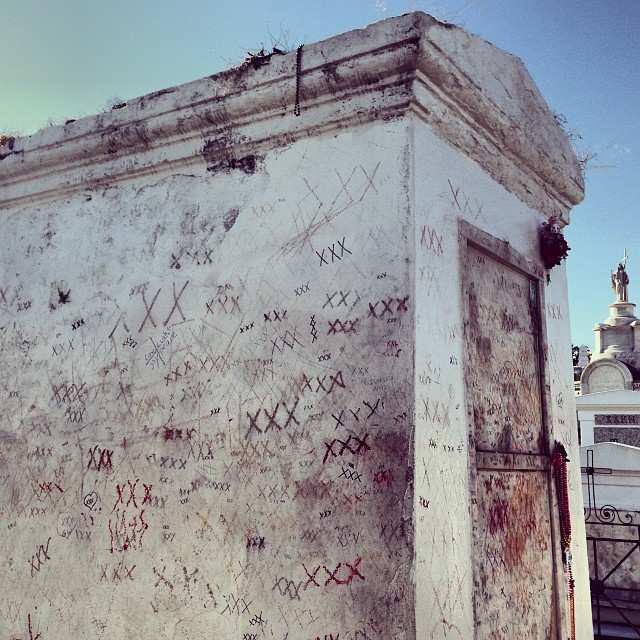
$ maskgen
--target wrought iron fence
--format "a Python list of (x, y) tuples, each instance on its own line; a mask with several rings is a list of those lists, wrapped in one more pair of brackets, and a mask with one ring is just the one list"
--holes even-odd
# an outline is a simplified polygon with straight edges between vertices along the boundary
[(640, 638), (640, 516), (637, 512), (621, 510), (611, 505), (597, 506), (594, 475), (612, 474), (612, 469), (594, 467), (593, 449), (587, 449), (587, 466), (582, 468), (582, 473), (587, 475), (588, 500), (584, 510), (589, 561), (592, 610), (595, 640), (610, 640), (622, 638)]

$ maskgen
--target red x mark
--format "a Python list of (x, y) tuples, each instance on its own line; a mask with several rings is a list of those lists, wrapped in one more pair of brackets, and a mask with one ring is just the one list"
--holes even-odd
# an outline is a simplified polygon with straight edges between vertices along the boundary
[(328, 494), (333, 483), (334, 482), (330, 480), (326, 482), (320, 481), (319, 482), (319, 483), (322, 487), (322, 493), (319, 497), (319, 498), (323, 498), (326, 494)]
[(305, 565), (303, 563), (303, 567), (309, 579), (305, 585), (303, 589), (304, 590), (313, 582), (316, 586), (320, 586), (316, 580), (315, 579), (315, 578), (321, 567), (319, 566), (316, 567), (313, 573), (313, 575), (309, 574), (309, 573)]
[(146, 314), (138, 331), (141, 332), (148, 318), (155, 329), (156, 324), (151, 314), (151, 311), (161, 290), (160, 288), (155, 295), (150, 305), (147, 304), (144, 291), (141, 292), (142, 297), (144, 305), (146, 310)]
[(381, 317), (388, 311), (392, 316), (393, 314), (393, 310), (391, 309), (391, 305), (394, 299), (390, 299), (387, 301), (382, 300), (381, 302), (384, 307), (382, 312), (379, 317)]
[(329, 585), (332, 581), (339, 585), (344, 584), (348, 584), (348, 582), (340, 580), (335, 576), (342, 565), (342, 563), (338, 563), (338, 564), (333, 572), (329, 571), (326, 566), (323, 566), (324, 570), (329, 576), (325, 582), (325, 587)]
[(296, 487), (296, 492), (294, 496), (294, 500), (295, 499), (300, 495), (305, 498), (305, 495), (304, 488), (302, 483), (298, 481), (295, 481)]
[(129, 489), (129, 497), (127, 501), (126, 505), (124, 504), (123, 493), (126, 485), (121, 485), (117, 484), (116, 487), (118, 497), (116, 501), (112, 510), (112, 514), (120, 503), (127, 507), (132, 501), (136, 508), (138, 507), (135, 495), (135, 491), (137, 486), (138, 480), (136, 480), (132, 486), (130, 479), (127, 482)]
[(397, 311), (408, 311), (406, 304), (409, 299), (409, 296), (404, 297), (406, 298), (400, 299), (396, 299), (398, 304), (397, 307)]
[(142, 505), (152, 502), (152, 498), (151, 491), (153, 484), (147, 485), (143, 483), (143, 485), (145, 493), (142, 501)]
[(343, 326), (339, 319), (336, 319), (335, 322), (328, 321), (330, 326), (329, 330), (327, 334), (328, 335), (337, 333), (338, 331), (336, 327), (339, 325), (343, 328)]
[(176, 292), (175, 281), (173, 284), (173, 294), (174, 302), (170, 312), (167, 318), (164, 322), (164, 326), (166, 326), (171, 318), (175, 310), (177, 309), (181, 316), (184, 323), (186, 318), (179, 304), (179, 300), (190, 281), (187, 281), (183, 286), (179, 293), (176, 296)]
[(342, 374), (342, 370), (337, 372), (336, 376), (331, 375), (329, 376), (331, 380), (331, 385), (327, 393), (329, 394), (333, 392), (334, 387), (337, 386), (341, 388), (345, 388), (345, 385)]
[(300, 386), (300, 394), (304, 396), (304, 392), (308, 387), (309, 391), (313, 392), (313, 390), (310, 383), (311, 383), (311, 379), (310, 379), (305, 375), (307, 374), (303, 374), (302, 378), (302, 382)]
[(31, 621), (31, 616), (29, 612), (28, 617), (28, 628), (29, 632), (30, 640), (37, 640), (42, 637), (40, 633), (34, 636), (33, 633)]
[(365, 578), (357, 569), (362, 559), (361, 557), (357, 557), (353, 564), (345, 563), (345, 564), (350, 570), (350, 574), (347, 580), (347, 584), (350, 584), (354, 577), (360, 577), (364, 582)]
[(337, 454), (336, 454), (333, 449), (333, 445), (338, 441), (334, 440), (331, 443), (325, 442), (326, 450), (323, 460), (323, 464), (326, 463), (327, 458), (329, 454), (330, 453), (331, 453), (333, 457), (337, 457)]
[(362, 559), (361, 557), (357, 557), (353, 564), (344, 563), (349, 570), (349, 576), (345, 579), (341, 579), (336, 576), (343, 564), (339, 562), (332, 573), (326, 566), (322, 567), (329, 576), (325, 582), (324, 587), (328, 586), (332, 581), (339, 585), (350, 585), (356, 575), (364, 582), (365, 578), (357, 569)]

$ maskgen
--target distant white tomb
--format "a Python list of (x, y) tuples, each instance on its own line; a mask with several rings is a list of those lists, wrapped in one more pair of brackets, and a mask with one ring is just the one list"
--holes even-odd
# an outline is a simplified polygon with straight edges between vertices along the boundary
[(640, 388), (640, 325), (635, 313), (635, 304), (628, 301), (629, 278), (626, 272), (627, 250), (615, 273), (611, 273), (612, 288), (617, 298), (609, 307), (611, 315), (603, 322), (595, 325), (596, 338), (595, 347), (590, 362), (582, 367), (576, 400), (582, 445), (612, 441), (635, 446), (640, 446), (640, 396), (637, 392)]

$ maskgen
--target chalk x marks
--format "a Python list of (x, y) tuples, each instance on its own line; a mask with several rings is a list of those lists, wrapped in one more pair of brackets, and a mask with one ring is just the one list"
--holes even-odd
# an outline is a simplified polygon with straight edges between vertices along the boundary
[(442, 234), (439, 235), (435, 229), (425, 225), (421, 229), (421, 239), (420, 244), (429, 251), (439, 256), (443, 254), (442, 240), (443, 238)]
[[(142, 550), (143, 546), (143, 537), (149, 526), (144, 517), (145, 509), (139, 509), (147, 504), (152, 505), (152, 484), (141, 483), (144, 493), (140, 498), (138, 490), (139, 478), (132, 481), (128, 479), (126, 484), (116, 484), (117, 499), (114, 504), (108, 524), (110, 539), (110, 552), (121, 551), (126, 551), (131, 549)], [(135, 509), (132, 515), (131, 506)]]
[(276, 581), (271, 591), (277, 589), (282, 596), (288, 596), (290, 600), (296, 600), (300, 601), (299, 589), (302, 584), (302, 581), (298, 582), (297, 584), (293, 581), (285, 577), (276, 577)]
[(293, 350), (296, 344), (304, 347), (304, 344), (297, 338), (297, 329), (295, 326), (292, 332), (287, 330), (283, 336), (277, 336), (272, 342), (273, 346), (271, 355), (273, 356), (275, 352), (282, 353), (285, 349), (285, 347)]
[(89, 450), (89, 459), (87, 469), (90, 470), (109, 472), (113, 470), (112, 459), (113, 451), (106, 448), (102, 449), (96, 445), (95, 447)]
[(309, 282), (305, 283), (307, 284), (302, 284), (301, 286), (294, 289), (294, 290), (296, 297), (301, 296), (305, 293), (309, 292), (310, 291)]
[(145, 296), (146, 290), (141, 290), (140, 292), (146, 312), (146, 314), (138, 330), (140, 334), (148, 319), (154, 329), (156, 328), (156, 324), (151, 312), (162, 289), (158, 289), (151, 302), (151, 304), (148, 304)]
[(451, 206), (459, 211), (463, 213), (468, 212), (473, 215), (475, 220), (481, 219), (486, 222), (486, 219), (483, 214), (484, 204), (480, 204), (476, 198), (472, 203), (470, 198), (464, 194), (460, 187), (454, 188), (450, 180), (447, 181), (452, 195)]
[(129, 566), (125, 565), (123, 561), (122, 561), (112, 568), (108, 565), (100, 565), (100, 576), (99, 581), (104, 583), (104, 581), (115, 584), (120, 584), (126, 581), (134, 581), (133, 571), (136, 567), (136, 565)]
[(42, 566), (45, 562), (51, 559), (49, 555), (49, 550), (50, 542), (52, 538), (50, 536), (45, 545), (41, 545), (37, 548), (36, 553), (32, 555), (31, 559), (28, 561), (31, 567), (31, 576), (33, 577), (34, 573), (39, 573)]
[(253, 601), (246, 602), (246, 600), (242, 598), (237, 598), (233, 594), (225, 595), (223, 593), (223, 598), (226, 604), (225, 608), (221, 612), (222, 614), (229, 613), (229, 615), (237, 615), (239, 616), (246, 613), (251, 616), (250, 606)]
[[(321, 252), (315, 251), (316, 255), (319, 257), (320, 261), (319, 265), (321, 266), (324, 264), (328, 265), (330, 260), (332, 264), (337, 260), (338, 261), (342, 260), (346, 254), (352, 255), (352, 252), (345, 246), (346, 242), (346, 237), (343, 237), (342, 241), (337, 240), (338, 248), (337, 250), (335, 241), (331, 246), (321, 250)], [(325, 259), (325, 251), (329, 252)]]
[(88, 393), (84, 383), (80, 384), (72, 383), (73, 384), (62, 383), (58, 385), (52, 383), (53, 394), (52, 398), (60, 408), (64, 403), (72, 403), (77, 401), (82, 402)]
[(327, 395), (332, 394), (336, 388), (347, 388), (341, 370), (334, 375), (330, 374), (323, 376), (309, 377), (304, 373), (298, 378), (293, 378), (290, 383), (290, 387), (296, 392), (299, 397), (303, 397), (307, 390), (311, 393), (320, 393), (321, 391)]
[(378, 319), (384, 319), (388, 313), (390, 319), (400, 313), (408, 311), (407, 303), (410, 297), (406, 296), (403, 298), (390, 298), (381, 300), (374, 303), (369, 302), (369, 308), (368, 317), (372, 317)]
[[(321, 587), (322, 578), (317, 575), (322, 569), (327, 576), (323, 586), (327, 587), (333, 583), (337, 585), (350, 585), (356, 577), (362, 581), (366, 578), (361, 574), (358, 568), (362, 560), (359, 556), (351, 563), (338, 563), (333, 571), (322, 565), (316, 566), (311, 573), (309, 571), (303, 563), (304, 570), (308, 579), (303, 588), (305, 590), (312, 585), (317, 587)], [(344, 568), (349, 572), (345, 577), (345, 571), (340, 569)], [(341, 577), (337, 576), (341, 571)]]
[(205, 315), (214, 314), (217, 308), (215, 305), (217, 303), (224, 314), (227, 315), (242, 314), (242, 310), (239, 303), (240, 294), (236, 296), (225, 295), (212, 299), (205, 305), (207, 310)]
[[(177, 311), (183, 322), (188, 321), (180, 305), (181, 299), (189, 283), (188, 279), (183, 285), (179, 292), (177, 292), (175, 282), (172, 283), (172, 290), (173, 296), (172, 305), (168, 314), (162, 325), (166, 327)], [(154, 329), (158, 326), (152, 312), (162, 289), (159, 289), (153, 297), (150, 304), (147, 302), (145, 289), (140, 291), (145, 311), (145, 315), (139, 328), (138, 333), (142, 332), (148, 320)]]
[(317, 339), (318, 334), (317, 329), (317, 327), (315, 319), (315, 315), (311, 315), (310, 322), (310, 327), (311, 327), (310, 331), (312, 338), (312, 343), (314, 343)]
[(52, 356), (59, 357), (66, 353), (68, 353), (74, 350), (73, 345), (73, 340), (67, 340), (66, 344), (58, 343), (52, 346)]
[[(175, 458), (168, 456), (158, 456), (154, 453), (146, 456), (147, 461), (151, 464), (151, 461), (161, 468), (182, 470), (185, 469), (188, 461), (180, 458)], [(150, 488), (153, 485), (149, 485)]]
[[(299, 397), (290, 410), (285, 402), (277, 403), (274, 409), (270, 411), (265, 408), (261, 408), (253, 415), (247, 411), (247, 416), (249, 419), (249, 426), (244, 438), (248, 438), (252, 431), (255, 430), (260, 434), (266, 433), (273, 428), (279, 431), (286, 429), (292, 424), (301, 426), (295, 414), (299, 401)], [(265, 414), (264, 419), (259, 426), (258, 419), (262, 412)], [(275, 418), (282, 413), (282, 417)], [(282, 407), (282, 412), (279, 408)]]
[[(263, 314), (264, 318), (264, 322), (280, 322), (285, 320), (287, 314), (287, 310), (273, 310)], [(272, 314), (273, 312), (273, 318)]]
[[(354, 456), (363, 455), (372, 449), (367, 442), (368, 434), (366, 432), (362, 438), (350, 434), (346, 440), (334, 439), (330, 442), (325, 442), (326, 451), (322, 462), (325, 464), (331, 453), (332, 458), (339, 457), (343, 455), (346, 450)], [(336, 454), (334, 447), (334, 446), (340, 445), (340, 449)]]
[(351, 303), (349, 301), (349, 297), (352, 292), (350, 290), (345, 293), (341, 289), (332, 293), (325, 293), (327, 299), (323, 305), (323, 309), (328, 307), (333, 309), (344, 306), (351, 310), (361, 299), (361, 298), (357, 290), (355, 290), (356, 299)]

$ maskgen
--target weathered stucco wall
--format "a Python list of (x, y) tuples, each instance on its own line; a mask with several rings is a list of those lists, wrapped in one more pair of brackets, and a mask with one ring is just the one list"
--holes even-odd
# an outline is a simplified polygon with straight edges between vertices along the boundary
[(402, 564), (411, 566), (411, 551), (398, 532), (404, 517), (411, 522), (411, 491), (406, 489), (411, 430), (404, 428), (411, 410), (413, 307), (407, 236), (411, 233), (406, 193), (405, 126), (396, 122), (370, 131), (312, 140), (262, 157), (253, 173), (167, 174), (18, 213), (3, 227), (14, 242), (4, 272), (20, 274), (4, 292), (16, 318), (5, 329), (3, 360), (16, 373), (3, 408), (3, 459), (7, 534), (5, 584), (25, 611), (42, 611), (42, 593), (54, 588), (53, 601), (81, 601), (90, 615), (69, 617), (69, 608), (39, 613), (40, 626), (52, 637), (116, 637), (124, 631), (147, 638), (212, 633), (221, 637), (258, 632), (263, 627), (284, 634), (335, 635), (371, 624), (392, 634), (411, 627), (411, 591), (397, 604), (386, 590)]
[[(567, 610), (547, 467), (540, 467), (541, 520), (523, 528), (524, 497), (508, 514), (518, 538), (535, 528), (549, 589), (523, 575), (534, 567), (528, 538), (491, 578), (477, 533), (477, 451), (469, 391), (470, 362), (463, 222), (512, 245), (544, 298), (544, 413), (538, 426), (549, 443), (555, 436), (571, 446), (571, 372), (558, 353), (568, 345), (564, 273), (554, 269), (552, 284), (545, 288), (536, 243), (538, 224), (555, 208), (565, 217), (582, 190), (569, 147), (520, 63), (475, 38), (418, 14), (385, 22), (248, 67), (139, 99), (120, 110), (22, 139), (3, 151), (0, 174), (3, 243), (0, 318), (3, 403), (0, 407), (2, 565), (1, 622), (11, 637), (162, 638), (197, 637), (355, 640), (417, 637), (548, 638), (567, 634)], [(588, 613), (583, 546), (577, 534), (574, 550), (578, 614)], [(498, 621), (491, 616), (505, 597), (518, 606)], [(579, 638), (589, 638), (588, 625), (579, 622)], [(534, 629), (528, 622), (538, 615), (547, 621)], [(295, 94), (301, 96), (300, 115), (294, 113)]]
[[(578, 444), (573, 416), (571, 364), (561, 354), (568, 343), (565, 273), (554, 269), (550, 283), (539, 281), (540, 265), (536, 237), (542, 216), (494, 181), (475, 163), (455, 151), (426, 128), (416, 124), (414, 137), (415, 165), (421, 169), (415, 180), (416, 268), (416, 512), (417, 625), (425, 637), (506, 638), (516, 630), (517, 638), (554, 638), (571, 624), (564, 601), (554, 602), (554, 592), (565, 594), (559, 550), (551, 540), (557, 535), (557, 504), (548, 498), (548, 465), (536, 462), (557, 439), (575, 452)], [(584, 558), (584, 524), (580, 496), (571, 493), (578, 637), (590, 637), (589, 616), (588, 570)], [(520, 272), (499, 269), (502, 260), (528, 270), (537, 286), (539, 304), (533, 318), (541, 317), (544, 329), (538, 349), (543, 366), (536, 366), (536, 348), (525, 332), (530, 290)], [(480, 461), (483, 451), (531, 452), (533, 462)], [(465, 223), (487, 234), (475, 248), (466, 248), (469, 231), (459, 233)], [(469, 282), (474, 269), (477, 305), (471, 318), (464, 314), (470, 298)], [(576, 453), (568, 473), (573, 487), (581, 476)], [(534, 410), (546, 414), (536, 432)], [(485, 439), (479, 442), (477, 427), (489, 425)], [(509, 443), (504, 440), (503, 420), (509, 417)], [(537, 368), (543, 372), (542, 389), (536, 389)], [(472, 353), (474, 343), (484, 344), (486, 353)], [(460, 561), (473, 556), (473, 565)]]

